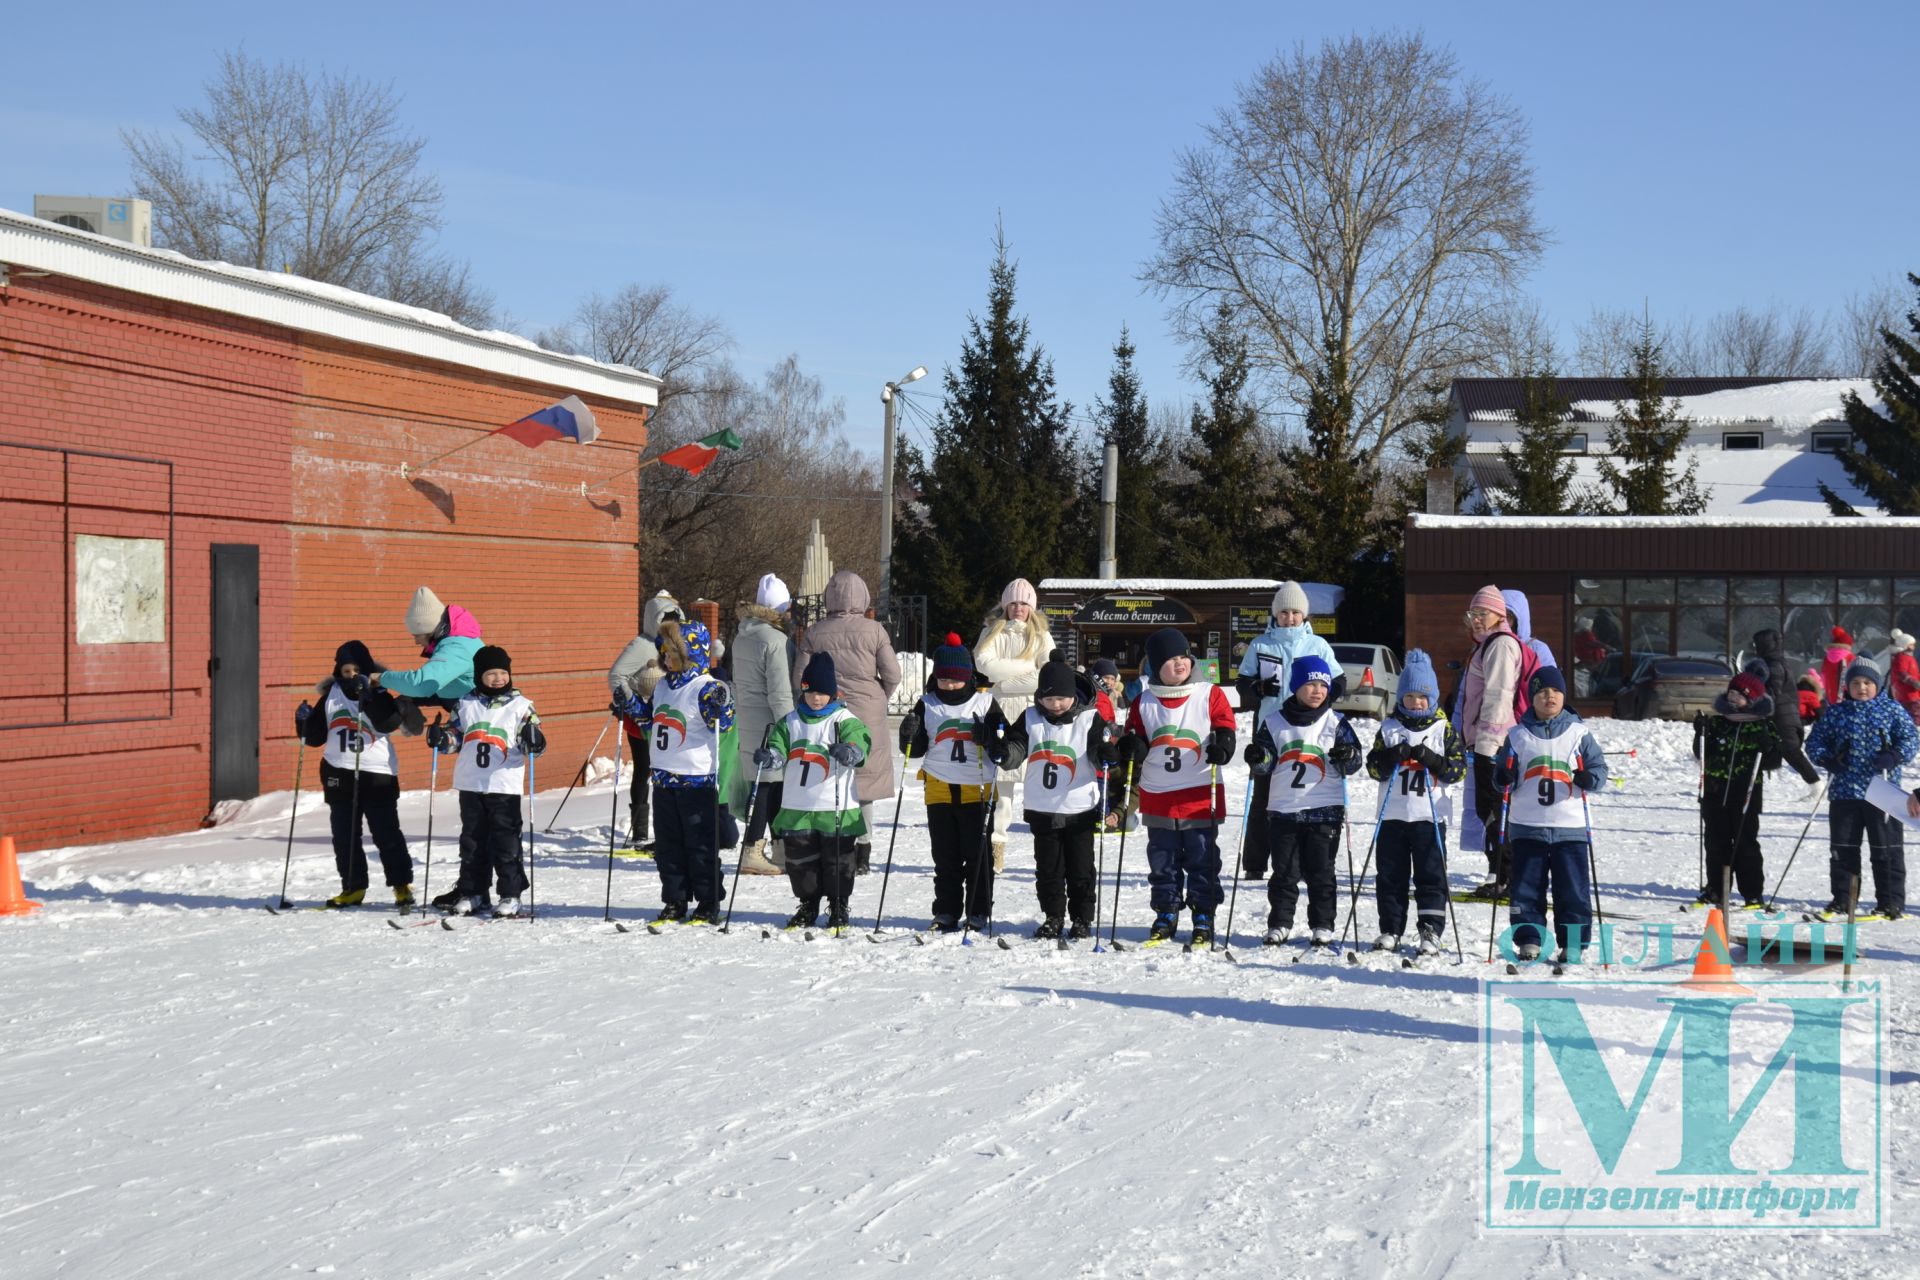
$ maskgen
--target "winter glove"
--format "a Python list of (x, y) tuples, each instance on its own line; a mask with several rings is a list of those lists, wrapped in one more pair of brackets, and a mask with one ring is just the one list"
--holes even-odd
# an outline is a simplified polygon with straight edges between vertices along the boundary
[(1581, 791), (1591, 792), (1598, 789), (1599, 781), (1594, 773), (1584, 768), (1579, 768), (1572, 773), (1572, 784)]
[(644, 704), (629, 691), (622, 690), (613, 695), (609, 710), (614, 714), (627, 720), (639, 722), (645, 718)]
[(1349, 772), (1358, 762), (1361, 754), (1357, 743), (1350, 741), (1340, 741), (1328, 753), (1328, 760), (1343, 773)]
[(521, 726), (516, 738), (517, 744), (524, 754), (530, 757), (537, 757), (545, 752), (547, 744), (544, 734), (538, 726), (537, 718), (531, 718)]
[(1209, 765), (1218, 766), (1228, 764), (1233, 757), (1234, 731), (1220, 727), (1209, 736), (1204, 752), (1204, 759)]
[(343, 696), (349, 700), (357, 703), (365, 697), (370, 686), (366, 676), (357, 674), (338, 682), (338, 687)]
[(1896, 769), (1901, 765), (1902, 761), (1898, 753), (1890, 747), (1884, 747), (1873, 756), (1872, 769), (1875, 774), (1885, 773)]
[(441, 753), (451, 753), (456, 749), (450, 732), (447, 726), (437, 720), (426, 730), (426, 738), (429, 746), (434, 750)]
[(1844, 771), (1848, 766), (1850, 759), (1850, 741), (1843, 740), (1826, 753), (1825, 762), (1830, 771), (1835, 772)]
[(1104, 720), (1097, 717), (1088, 734), (1088, 750), (1096, 765), (1104, 767), (1115, 763), (1118, 758), (1118, 751), (1112, 736), (1111, 726)]
[(1276, 675), (1258, 683), (1258, 690), (1263, 698), (1276, 698), (1282, 696), (1278, 675)]
[(315, 710), (307, 701), (302, 701), (298, 706), (294, 714), (296, 729), (296, 734), (302, 734), (307, 720)]
[(1131, 762), (1136, 766), (1146, 759), (1148, 752), (1148, 741), (1139, 734), (1128, 732), (1121, 737), (1116, 745), (1120, 757)]
[(921, 733), (923, 724), (923, 714), (917, 705), (903, 717), (899, 732), (899, 745), (903, 755), (907, 753), (914, 738)]
[(863, 762), (863, 756), (858, 746), (850, 742), (840, 741), (833, 744), (828, 750), (828, 754), (833, 761), (845, 768), (852, 769), (856, 768)]
[(763, 746), (755, 750), (752, 758), (757, 770), (763, 771), (771, 769), (777, 764), (777, 757), (770, 747)]
[(1259, 777), (1270, 776), (1275, 766), (1274, 755), (1255, 741), (1247, 745), (1243, 752), (1243, 759), (1254, 776)]
[(1504, 791), (1512, 786), (1515, 780), (1515, 772), (1506, 764), (1506, 759), (1503, 755), (1497, 760), (1491, 776), (1491, 780), (1495, 788)]
[(1441, 753), (1422, 745), (1417, 751), (1414, 761), (1431, 774), (1437, 777), (1446, 767), (1447, 763), (1446, 758)]
[(1393, 751), (1393, 758), (1402, 763), (1414, 763), (1417, 759), (1420, 748), (1417, 744), (1411, 741), (1399, 743)]
[(972, 740), (989, 760), (997, 764), (1003, 763), (1007, 756), (1007, 749), (1004, 742), (995, 733), (993, 727), (984, 716), (977, 716), (972, 720), (971, 731)]
[(1692, 755), (1696, 760), (1701, 759), (1707, 724), (1705, 712), (1696, 712), (1693, 722)]

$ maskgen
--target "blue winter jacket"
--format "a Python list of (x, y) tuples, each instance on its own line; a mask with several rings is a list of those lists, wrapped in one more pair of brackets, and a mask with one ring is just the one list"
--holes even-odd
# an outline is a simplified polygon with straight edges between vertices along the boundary
[(1534, 637), (1531, 624), (1530, 602), (1522, 591), (1506, 588), (1501, 593), (1517, 622), (1515, 629), (1521, 641), (1534, 651), (1540, 660), (1540, 665), (1554, 667), (1558, 666), (1551, 648), (1543, 641)]
[[(1516, 726), (1543, 737), (1557, 738), (1564, 733), (1578, 733), (1578, 744), (1573, 752), (1575, 765), (1594, 774), (1594, 791), (1603, 790), (1610, 771), (1603, 751), (1590, 732), (1583, 728), (1581, 718), (1570, 709), (1564, 708), (1550, 720), (1542, 721), (1531, 708)], [(1570, 834), (1566, 830), (1513, 823), (1508, 829), (1508, 839), (1555, 843), (1579, 838), (1581, 833)], [(1509, 736), (1495, 760), (1496, 781), (1519, 773), (1519, 768), (1510, 731)]]
[[(677, 689), (710, 672), (710, 637), (703, 623), (691, 621), (683, 624), (681, 632), (691, 667), (686, 670), (665, 675), (661, 680), (667, 687)], [(729, 686), (717, 679), (700, 691), (699, 706), (701, 720), (717, 735), (723, 735), (734, 727), (735, 711)], [(680, 774), (653, 767), (649, 772), (653, 782), (665, 788), (715, 787), (717, 783), (716, 774)], [(639, 702), (643, 722), (651, 719), (654, 704), (651, 698)]]
[(1901, 765), (1911, 761), (1920, 745), (1920, 737), (1909, 714), (1894, 700), (1877, 696), (1863, 701), (1849, 698), (1825, 707), (1806, 741), (1806, 753), (1812, 764), (1830, 772), (1830, 796), (1837, 799), (1864, 799), (1869, 784), (1876, 775), (1898, 781), (1898, 767), (1882, 775), (1873, 768), (1874, 757), (1884, 749), (1891, 749)]
[[(1273, 624), (1250, 642), (1238, 669), (1238, 686), (1243, 710), (1258, 698), (1254, 720), (1255, 725), (1261, 724), (1288, 696), (1291, 665), (1296, 658), (1309, 654), (1320, 656), (1337, 677), (1342, 670), (1329, 643), (1311, 630), (1310, 622), (1289, 628)], [(1261, 679), (1260, 659), (1262, 655), (1279, 660), (1278, 685), (1281, 692), (1276, 696), (1258, 696), (1257, 686)]]

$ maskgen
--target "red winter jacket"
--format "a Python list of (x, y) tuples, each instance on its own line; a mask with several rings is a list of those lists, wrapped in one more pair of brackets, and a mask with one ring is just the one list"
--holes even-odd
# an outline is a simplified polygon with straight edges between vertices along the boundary
[(1897, 653), (1892, 659), (1889, 677), (1889, 693), (1904, 706), (1910, 707), (1920, 701), (1920, 663), (1911, 651)]
[[(1211, 820), (1217, 823), (1224, 820), (1226, 812), (1224, 786), (1208, 783), (1172, 792), (1150, 792), (1139, 789), (1135, 781), (1140, 814), (1145, 818), (1157, 817), (1191, 822)], [(1234, 713), (1221, 686), (1196, 683), (1190, 686), (1196, 694), (1204, 692), (1209, 699), (1208, 707), (1210, 727), (1234, 732), (1236, 728)], [(1136, 701), (1128, 710), (1126, 731), (1144, 737), (1147, 732)], [(1164, 697), (1160, 700), (1170, 708), (1184, 705), (1185, 698)]]

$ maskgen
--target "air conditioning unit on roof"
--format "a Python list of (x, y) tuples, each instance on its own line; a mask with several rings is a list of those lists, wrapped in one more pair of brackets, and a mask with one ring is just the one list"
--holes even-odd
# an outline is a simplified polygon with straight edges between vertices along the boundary
[(37, 195), (34, 200), (35, 217), (143, 247), (151, 246), (151, 203), (140, 199)]

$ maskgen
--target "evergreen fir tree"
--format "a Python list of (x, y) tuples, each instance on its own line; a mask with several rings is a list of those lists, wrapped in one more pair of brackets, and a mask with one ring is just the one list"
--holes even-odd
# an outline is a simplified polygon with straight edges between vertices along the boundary
[(899, 591), (928, 595), (932, 631), (957, 630), (970, 637), (1006, 582), (1018, 576), (1034, 580), (1061, 572), (1084, 573), (1084, 547), (1068, 547), (1062, 537), (1075, 527), (1080, 461), (1068, 420), (1071, 407), (1057, 400), (1052, 362), (1031, 340), (1027, 320), (1015, 315), (1016, 272), (1003, 236), (997, 236), (985, 318), (971, 317), (957, 366), (946, 370), (943, 407), (932, 431), (932, 452), (909, 476), (921, 499), (904, 520), (896, 554)]
[(1148, 408), (1133, 361), (1136, 349), (1124, 324), (1118, 341), (1112, 349), (1115, 358), (1106, 398), (1096, 399), (1097, 434), (1086, 468), (1087, 485), (1085, 501), (1094, 509), (1096, 548), (1103, 445), (1113, 443), (1117, 449), (1117, 495), (1115, 521), (1115, 558), (1122, 576), (1162, 576), (1176, 567), (1170, 563), (1171, 544), (1156, 518), (1162, 504), (1155, 489), (1162, 445), (1150, 424)]
[(1291, 517), (1286, 536), (1286, 566), (1296, 578), (1353, 586), (1358, 564), (1382, 559), (1386, 551), (1385, 513), (1376, 510), (1378, 473), (1357, 454), (1354, 436), (1354, 393), (1347, 363), (1337, 344), (1329, 340), (1323, 366), (1310, 394), (1303, 440), (1281, 450), (1281, 463), (1287, 475), (1284, 503)]
[(1649, 320), (1631, 354), (1629, 381), (1632, 400), (1617, 402), (1616, 422), (1607, 429), (1610, 456), (1599, 460), (1597, 469), (1604, 486), (1611, 491), (1616, 513), (1631, 515), (1685, 515), (1703, 512), (1707, 503), (1697, 484), (1698, 459), (1693, 457), (1676, 475), (1672, 467), (1690, 432), (1687, 421), (1675, 418), (1679, 405), (1664, 398), (1664, 354)]
[[(1877, 410), (1849, 391), (1844, 400), (1844, 415), (1854, 437), (1854, 448), (1837, 455), (1849, 478), (1884, 512), (1893, 516), (1920, 516), (1920, 308), (1919, 304), (1906, 317), (1912, 339), (1885, 328), (1881, 332), (1884, 351), (1871, 377), (1882, 406)], [(1819, 490), (1836, 515), (1856, 516), (1860, 514), (1822, 482)], [(1908, 279), (1920, 293), (1920, 275), (1909, 274)]]
[(1571, 405), (1559, 391), (1550, 359), (1530, 371), (1522, 380), (1522, 403), (1516, 414), (1516, 441), (1499, 447), (1499, 456), (1507, 474), (1507, 484), (1490, 488), (1484, 496), (1489, 511), (1502, 515), (1554, 516), (1575, 513), (1581, 506), (1573, 490), (1577, 469), (1574, 458), (1565, 452), (1576, 431), (1569, 419)]
[(1224, 307), (1206, 334), (1208, 403), (1192, 408), (1186, 436), (1172, 451), (1183, 477), (1168, 486), (1172, 503), (1155, 505), (1158, 511), (1171, 507), (1171, 516), (1148, 517), (1149, 526), (1172, 533), (1168, 555), (1186, 575), (1210, 578), (1261, 576), (1271, 570), (1272, 550), (1269, 539), (1275, 472), (1257, 410), (1246, 396), (1249, 368), (1246, 344)]

